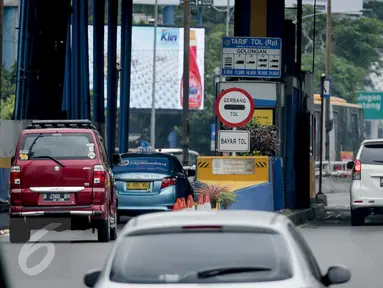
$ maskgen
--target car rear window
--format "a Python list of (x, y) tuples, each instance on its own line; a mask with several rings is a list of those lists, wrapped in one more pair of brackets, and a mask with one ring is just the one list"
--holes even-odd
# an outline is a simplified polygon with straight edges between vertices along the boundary
[(168, 158), (162, 157), (127, 157), (121, 159), (121, 164), (115, 168), (115, 171), (118, 172), (132, 173), (136, 172), (151, 173), (170, 173), (170, 163)]
[(378, 165), (383, 165), (383, 144), (367, 144), (363, 146), (360, 157), (360, 160), (362, 164)]
[[(179, 282), (198, 283), (206, 281), (221, 282), (263, 282), (284, 280), (292, 277), (292, 273), (288, 249), (284, 238), (279, 234), (257, 233), (231, 233), (227, 232), (223, 233), (203, 232), (205, 233), (186, 233), (156, 234), (137, 236), (128, 236), (119, 244), (115, 258), (113, 262), (110, 277), (111, 281), (122, 283), (150, 283)], [(207, 270), (228, 267), (266, 267), (271, 269), (267, 271), (261, 271), (241, 273), (232, 273), (206, 279), (198, 279), (197, 272)]]
[(55, 134), (45, 133), (36, 133), (32, 134), (25, 134), (22, 139), (21, 147), (19, 153), (19, 160), (37, 159), (41, 157), (52, 157), (56, 159), (93, 159), (96, 157), (93, 140), (91, 135), (86, 133), (59, 133)]

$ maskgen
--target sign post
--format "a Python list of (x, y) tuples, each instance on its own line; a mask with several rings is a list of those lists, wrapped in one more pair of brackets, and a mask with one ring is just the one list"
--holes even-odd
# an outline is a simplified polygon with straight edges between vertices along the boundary
[(260, 78), (281, 78), (281, 62), (282, 40), (279, 38), (266, 38), (244, 37), (222, 37), (221, 76), (226, 77)]
[[(246, 152), (242, 149), (250, 149), (250, 132), (246, 135), (242, 132), (249, 132), (247, 131), (235, 131), (237, 127), (240, 127), (245, 125), (252, 119), (254, 111), (254, 101), (248, 92), (239, 88), (231, 88), (221, 92), (216, 100), (215, 111), (217, 116), (221, 122), (227, 126), (232, 127), (234, 131), (229, 132), (233, 133), (228, 135), (229, 131), (219, 131), (219, 143), (218, 150), (222, 152), (233, 152), (233, 156), (235, 156), (235, 152)], [(220, 146), (222, 142), (225, 146)], [(234, 151), (235, 149), (239, 149), (239, 151)], [(221, 138), (221, 136), (226, 138)]]

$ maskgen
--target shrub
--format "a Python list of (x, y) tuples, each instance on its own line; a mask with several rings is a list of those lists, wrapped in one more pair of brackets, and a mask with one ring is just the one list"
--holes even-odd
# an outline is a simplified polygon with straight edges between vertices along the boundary
[(230, 205), (234, 203), (236, 200), (237, 195), (233, 192), (229, 191), (224, 191), (218, 195), (218, 201), (220, 205), (223, 209), (227, 209)]
[(198, 181), (194, 182), (194, 189), (195, 193), (204, 195), (208, 194), (210, 198), (212, 208), (215, 208), (218, 200), (219, 195), (222, 193), (230, 191), (231, 190), (227, 187), (218, 185), (211, 185), (201, 182)]
[[(250, 131), (250, 153), (242, 153), (239, 155), (246, 156), (275, 156), (278, 152), (280, 148), (280, 140), (278, 137), (277, 130), (276, 126), (268, 125), (262, 125), (258, 123), (254, 119), (247, 124), (243, 127), (238, 127), (237, 130), (243, 130)], [(223, 124), (222, 130), (231, 130), (231, 128)]]

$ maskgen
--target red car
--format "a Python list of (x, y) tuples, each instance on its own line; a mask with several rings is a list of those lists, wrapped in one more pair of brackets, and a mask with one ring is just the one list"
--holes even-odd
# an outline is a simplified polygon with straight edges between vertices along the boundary
[(98, 241), (105, 242), (116, 239), (117, 235), (116, 208), (117, 198), (114, 180), (102, 137), (89, 120), (35, 120), (21, 134), (12, 163), (10, 178), (10, 199), (9, 224), (10, 242), (15, 243), (23, 243), (29, 240), (31, 230), (43, 228), (49, 230), (61, 231), (68, 230), (78, 230), (97, 229)]

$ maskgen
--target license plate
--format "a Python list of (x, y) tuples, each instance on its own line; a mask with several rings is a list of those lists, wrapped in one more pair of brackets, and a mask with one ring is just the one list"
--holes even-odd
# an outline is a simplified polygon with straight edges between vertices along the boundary
[(43, 197), (44, 201), (47, 202), (63, 202), (70, 201), (70, 193), (45, 193)]
[(150, 182), (128, 182), (127, 185), (127, 190), (150, 190)]

